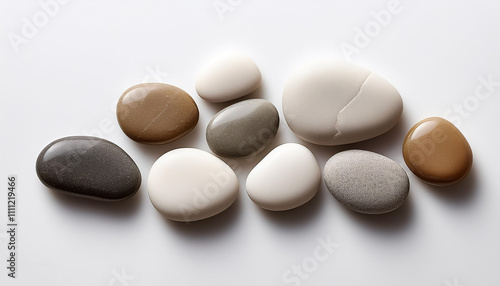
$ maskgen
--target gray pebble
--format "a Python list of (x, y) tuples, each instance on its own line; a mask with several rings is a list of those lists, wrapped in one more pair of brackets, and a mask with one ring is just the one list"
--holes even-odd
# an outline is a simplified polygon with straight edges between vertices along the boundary
[(379, 154), (367, 151), (359, 150), (348, 150), (336, 154), (329, 159), (324, 168), (324, 180), (328, 189), (337, 200), (347, 207), (357, 212), (369, 214), (380, 214), (389, 212), (395, 210), (403, 204), (409, 192), (409, 180), (407, 175), (403, 168), (393, 160)]
[(136, 193), (141, 184), (141, 175), (137, 166), (127, 153), (112, 142), (97, 137), (81, 136), (60, 138), (49, 144), (41, 151), (36, 163), (36, 172), (41, 182), (48, 187), (70, 194), (100, 200), (122, 200), (130, 197)]
[(269, 145), (276, 135), (279, 125), (279, 115), (277, 110), (273, 104), (266, 100), (262, 99), (248, 99), (229, 106), (220, 111), (212, 118), (207, 127), (206, 134), (207, 143), (212, 151), (219, 156), (228, 157), (245, 157), (256, 154), (262, 151)]

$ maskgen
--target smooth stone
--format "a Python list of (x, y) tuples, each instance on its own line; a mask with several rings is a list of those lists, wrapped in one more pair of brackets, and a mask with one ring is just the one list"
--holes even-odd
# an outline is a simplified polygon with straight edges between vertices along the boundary
[(473, 154), (470, 145), (462, 133), (450, 122), (443, 118), (437, 117), (430, 117), (419, 122), (410, 129), (403, 144), (403, 156), (406, 163), (410, 170), (421, 179), (430, 184), (440, 186), (444, 186), (457, 183), (464, 179), (468, 174), (472, 166), (473, 160)]
[(199, 113), (197, 105), (190, 95), (181, 89), (171, 85), (160, 83), (142, 83), (134, 86), (126, 90), (120, 98), (117, 105), (117, 118), (120, 126), (124, 133), (131, 139), (140, 143), (151, 144), (165, 144), (176, 140), (184, 136), (196, 126), (199, 118)]
[(294, 133), (303, 140), (316, 144), (332, 146), (357, 142), (373, 138), (386, 132), (396, 125), (402, 115), (403, 107), (403, 102), (399, 93), (389, 82), (380, 76), (359, 66), (339, 61), (324, 59), (325, 60), (311, 62), (299, 68), (288, 80), (284, 89), (282, 97), (283, 112), (287, 123)]
[(324, 180), (328, 189), (337, 200), (349, 209), (362, 213), (369, 214), (381, 214), (393, 211), (402, 205), (406, 199), (409, 192), (409, 180), (407, 175), (403, 168), (394, 161), (380, 154), (362, 150), (348, 150), (336, 154), (329, 159), (324, 168)]
[(153, 165), (150, 171), (148, 181), (148, 190), (150, 199), (155, 208), (168, 219), (176, 221), (189, 222), (211, 217), (227, 209), (237, 199), (239, 187), (239, 181), (233, 170), (224, 162), (210, 153), (198, 149), (188, 148), (179, 148), (166, 153), (159, 158)]
[(114, 201), (127, 199), (137, 192), (141, 184), (141, 174), (137, 166), (130, 156), (116, 144), (100, 138), (87, 136), (73, 136), (55, 140), (44, 148), (39, 155), (36, 164), (36, 172), (41, 182), (48, 187), (69, 194), (93, 199)]
[(261, 82), (261, 74), (259, 69), (252, 59), (244, 54), (237, 52), (232, 51), (219, 54), (210, 60), (201, 70), (196, 79), (196, 90), (200, 97), (210, 102), (224, 102), (238, 98), (248, 94), (256, 90), (259, 86)]
[(247, 178), (246, 185), (247, 193), (254, 203), (265, 209), (273, 211), (282, 211), (292, 209), (301, 206), (313, 198), (317, 192), (321, 181), (321, 172), (317, 160), (313, 154), (309, 149), (302, 145), (294, 143), (286, 143), (275, 148), (252, 169)]
[(214, 116), (209, 123), (206, 130), (206, 139), (210, 148), (215, 154), (225, 157), (245, 157), (257, 154), (265, 149), (271, 143), (277, 132), (279, 125), (279, 115), (277, 110), (273, 104), (266, 100), (262, 99), (248, 99), (229, 106), (223, 109)]

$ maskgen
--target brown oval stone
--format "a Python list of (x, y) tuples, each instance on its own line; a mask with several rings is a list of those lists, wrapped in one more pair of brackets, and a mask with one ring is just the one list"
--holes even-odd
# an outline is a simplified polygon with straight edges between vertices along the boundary
[(199, 113), (197, 105), (190, 95), (181, 89), (171, 85), (160, 83), (144, 83), (132, 87), (126, 90), (120, 98), (117, 105), (117, 116), (119, 124), (124, 133), (133, 140), (141, 143), (152, 144), (163, 144), (171, 142), (180, 138), (185, 135), (195, 127), (199, 118)]
[(407, 135), (403, 144), (403, 156), (407, 165), (413, 173), (426, 182), (433, 185), (441, 186), (450, 185), (458, 182), (467, 176), (471, 168), (473, 160), (472, 150), (468, 142), (461, 132), (451, 122), (439, 117), (430, 117), (419, 122), (411, 128)]

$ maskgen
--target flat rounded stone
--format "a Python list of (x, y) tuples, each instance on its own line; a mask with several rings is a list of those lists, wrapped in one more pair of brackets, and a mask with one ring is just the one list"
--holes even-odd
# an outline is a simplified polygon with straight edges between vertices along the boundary
[(254, 203), (265, 209), (275, 211), (282, 211), (295, 208), (304, 204), (314, 197), (318, 190), (321, 180), (321, 172), (317, 160), (311, 151), (306, 147), (302, 145), (294, 143), (286, 143), (275, 148), (254, 167), (249, 174), (246, 183), (247, 193)]
[(261, 73), (254, 61), (244, 54), (238, 52), (230, 51), (219, 54), (211, 59), (201, 70), (196, 79), (196, 90), (200, 97), (210, 102), (222, 102), (227, 101), (241, 97), (250, 93), (257, 89), (261, 82)]
[(320, 145), (339, 145), (357, 142), (373, 138), (386, 132), (396, 125), (402, 115), (403, 107), (403, 102), (399, 93), (389, 82), (380, 76), (359, 66), (339, 61), (324, 59), (325, 60), (310, 62), (297, 69), (288, 80), (284, 89), (282, 97), (283, 112), (287, 123), (294, 133), (303, 140)]
[(36, 164), (36, 172), (41, 182), (48, 187), (68, 194), (100, 200), (109, 200), (113, 201), (127, 199), (136, 193), (141, 184), (141, 175), (137, 166), (130, 156), (116, 144), (100, 138), (87, 136), (73, 136), (55, 140), (44, 148), (39, 155)]
[(159, 158), (153, 165), (150, 171), (148, 181), (148, 190), (150, 199), (155, 208), (168, 219), (176, 221), (189, 222), (204, 219), (215, 215), (227, 209), (238, 197), (239, 182), (235, 173), (226, 163), (209, 153), (198, 149), (188, 148), (179, 148), (166, 153)]
[(199, 118), (199, 113), (197, 105), (190, 95), (181, 89), (171, 85), (160, 83), (142, 83), (134, 86), (126, 90), (120, 98), (117, 105), (117, 117), (119, 125), (125, 134), (131, 139), (140, 143), (153, 144), (163, 144), (171, 142), (180, 138), (185, 135), (195, 127)]
[(433, 185), (441, 186), (450, 185), (458, 182), (465, 178), (471, 169), (473, 161), (473, 156), (471, 148), (468, 142), (461, 132), (450, 122), (443, 118), (437, 117), (430, 117), (419, 122), (411, 128), (407, 135), (403, 144), (403, 156), (407, 165), (413, 173), (426, 182)]
[(279, 115), (277, 110), (273, 104), (266, 100), (262, 99), (248, 99), (229, 106), (223, 109), (214, 116), (209, 123), (206, 130), (206, 139), (210, 148), (215, 154), (225, 157), (245, 157), (256, 154), (262, 151), (271, 143), (277, 132), (279, 125)]
[(323, 174), (325, 183), (328, 189), (337, 200), (349, 209), (362, 213), (369, 214), (380, 214), (389, 212), (394, 210), (401, 206), (406, 199), (409, 192), (409, 180), (407, 175), (403, 168), (394, 161), (382, 155), (372, 152), (361, 150), (348, 150), (336, 154), (329, 159), (324, 168)]

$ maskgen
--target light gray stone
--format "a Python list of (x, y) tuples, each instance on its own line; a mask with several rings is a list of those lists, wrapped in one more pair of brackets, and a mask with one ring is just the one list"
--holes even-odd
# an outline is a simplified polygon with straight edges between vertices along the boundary
[(328, 189), (337, 200), (348, 208), (361, 213), (372, 214), (380, 214), (389, 212), (394, 210), (401, 206), (407, 198), (409, 191), (409, 180), (407, 175), (403, 168), (394, 161), (382, 155), (372, 152), (361, 150), (348, 150), (336, 154), (329, 159), (324, 168), (323, 174), (325, 183)]

